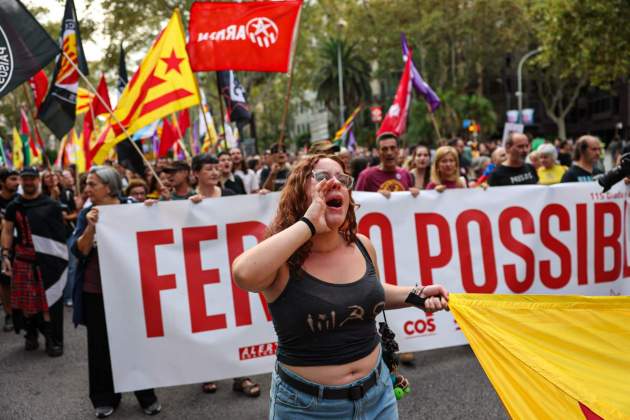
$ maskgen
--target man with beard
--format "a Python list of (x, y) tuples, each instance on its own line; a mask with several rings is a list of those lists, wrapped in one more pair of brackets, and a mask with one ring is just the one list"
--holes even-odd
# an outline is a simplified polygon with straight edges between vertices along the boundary
[[(19, 177), (18, 172), (14, 170), (2, 169), (0, 173), (0, 221), (3, 220), (6, 208), (11, 201), (17, 197), (17, 190), (19, 183)], [(10, 289), (11, 280), (10, 276), (0, 273), (0, 297), (4, 306), (5, 316), (3, 331), (8, 332), (13, 330), (13, 324), (10, 297)], [(13, 250), (8, 250), (9, 257), (12, 261), (13, 255)]]
[[(11, 298), (15, 330), (18, 334), (22, 329), (26, 330), (25, 349), (31, 352), (39, 347), (38, 330), (42, 332), (46, 341), (46, 352), (51, 357), (61, 356), (63, 352), (63, 316), (62, 295), (66, 280), (66, 270), (68, 258), (68, 251), (65, 243), (66, 229), (60, 203), (41, 193), (39, 173), (36, 168), (25, 168), (19, 173), (23, 193), (7, 206), (0, 239), (2, 246), (2, 273), (11, 276), (12, 281)], [(11, 261), (9, 251), (15, 243), (15, 258)], [(14, 227), (18, 233), (15, 242), (13, 236)]]
[(391, 192), (400, 191), (410, 191), (413, 196), (418, 196), (419, 190), (414, 185), (414, 180), (410, 173), (406, 170), (397, 166), (397, 160), (399, 151), (398, 142), (398, 138), (392, 133), (383, 133), (377, 139), (380, 164), (363, 170), (360, 175), (355, 189), (358, 191), (380, 192), (387, 197)]
[(507, 155), (507, 159), (494, 170), (490, 175), (487, 182), (491, 186), (504, 186), (534, 184), (538, 184), (538, 177), (536, 171), (533, 166), (525, 162), (530, 149), (528, 137), (525, 134), (512, 132), (506, 140), (505, 147)]

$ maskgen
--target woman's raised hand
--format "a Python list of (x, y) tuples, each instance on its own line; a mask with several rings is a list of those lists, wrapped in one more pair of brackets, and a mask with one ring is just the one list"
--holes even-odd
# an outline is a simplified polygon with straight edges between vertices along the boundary
[(93, 207), (87, 214), (86, 217), (87, 221), (90, 226), (95, 227), (95, 226), (98, 221), (98, 219), (99, 213), (98, 208)]
[(328, 226), (325, 219), (326, 211), (326, 195), (337, 181), (333, 178), (320, 181), (316, 186), (313, 195), (311, 204), (306, 211), (304, 216), (313, 223), (317, 233), (325, 233), (331, 230)]
[(441, 285), (437, 284), (427, 286), (422, 289), (421, 297), (427, 298), (424, 305), (427, 312), (433, 312), (441, 310), (449, 310), (448, 303), (448, 290)]

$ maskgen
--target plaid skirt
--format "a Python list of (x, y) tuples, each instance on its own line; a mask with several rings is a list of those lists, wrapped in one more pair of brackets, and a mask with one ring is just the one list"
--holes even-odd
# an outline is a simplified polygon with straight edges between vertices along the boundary
[(45, 291), (40, 271), (36, 263), (34, 249), (20, 246), (16, 246), (16, 256), (14, 260), (12, 269), (13, 273), (11, 291), (11, 302), (12, 308), (23, 312), (25, 316), (30, 316), (42, 312), (47, 312), (49, 308), (47, 303)]

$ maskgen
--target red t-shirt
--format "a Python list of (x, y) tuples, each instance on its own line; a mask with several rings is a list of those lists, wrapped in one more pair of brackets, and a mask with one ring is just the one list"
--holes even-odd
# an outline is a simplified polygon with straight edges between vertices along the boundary
[(379, 166), (375, 166), (364, 169), (359, 176), (355, 190), (360, 191), (375, 192), (385, 190), (393, 192), (398, 191), (406, 191), (414, 185), (412, 176), (407, 170), (397, 167), (395, 172), (384, 172)]

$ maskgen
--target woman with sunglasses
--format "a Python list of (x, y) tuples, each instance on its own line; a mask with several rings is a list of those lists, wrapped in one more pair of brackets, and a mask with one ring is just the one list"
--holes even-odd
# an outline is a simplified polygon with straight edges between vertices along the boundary
[(342, 162), (335, 156), (316, 155), (307, 157), (294, 168), (282, 192), (277, 213), (270, 227), (267, 239), (239, 256), (233, 264), (234, 279), (241, 288), (263, 293), (268, 302), (278, 339), (277, 364), (272, 377), (270, 419), (332, 418), (398, 418), (397, 408), (389, 371), (381, 357), (380, 338), (376, 330), (375, 317), (384, 309), (393, 309), (411, 306), (407, 301), (423, 301), (422, 308), (431, 311), (448, 308), (448, 292), (440, 284), (419, 288), (395, 286), (379, 282), (375, 250), (369, 239), (357, 233), (355, 206), (351, 193), (353, 178), (346, 173)]

